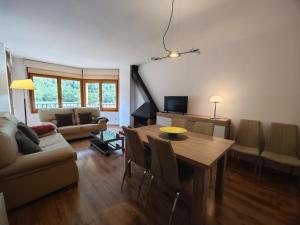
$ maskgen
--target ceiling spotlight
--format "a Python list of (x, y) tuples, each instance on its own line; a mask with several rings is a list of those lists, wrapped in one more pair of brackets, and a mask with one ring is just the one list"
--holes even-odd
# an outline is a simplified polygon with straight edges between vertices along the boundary
[(165, 50), (167, 54), (165, 56), (159, 57), (152, 57), (151, 60), (155, 61), (167, 58), (176, 58), (180, 57), (180, 56), (185, 54), (192, 53), (200, 54), (200, 50), (198, 49), (192, 49), (188, 51), (182, 52), (180, 52), (176, 50), (169, 50), (166, 46), (165, 42), (165, 38), (168, 32), (171, 25), (172, 20), (173, 16), (174, 6), (174, 1), (176, 0), (172, 0), (171, 13), (168, 24), (163, 36), (163, 41), (162, 39), (164, 50)]

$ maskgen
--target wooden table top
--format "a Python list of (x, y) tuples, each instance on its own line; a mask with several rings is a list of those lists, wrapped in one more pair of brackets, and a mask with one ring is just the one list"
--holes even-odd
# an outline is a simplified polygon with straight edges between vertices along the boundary
[[(212, 166), (221, 156), (227, 152), (234, 143), (234, 141), (217, 137), (213, 137), (188, 131), (188, 132), (183, 135), (179, 135), (176, 140), (170, 140), (176, 157), (181, 159), (197, 167), (203, 167), (207, 168)], [(162, 126), (156, 125), (150, 125), (136, 128), (143, 142), (147, 144), (148, 142), (147, 135), (148, 135), (168, 140), (167, 134), (161, 133), (159, 129)]]

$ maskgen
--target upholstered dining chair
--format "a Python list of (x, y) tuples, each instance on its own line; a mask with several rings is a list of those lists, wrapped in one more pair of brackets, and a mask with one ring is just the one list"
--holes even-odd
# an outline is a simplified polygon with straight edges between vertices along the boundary
[[(272, 123), (271, 128), (269, 141), (265, 149), (261, 154), (260, 167), (260, 176), (262, 171), (264, 164), (266, 160), (270, 160), (285, 165), (290, 166), (292, 170), (296, 167), (300, 167), (300, 155), (298, 147), (298, 129), (297, 125), (277, 123)], [(298, 192), (299, 190), (299, 183), (298, 185)], [(300, 183), (300, 177), (299, 180)]]
[(175, 127), (177, 127), (186, 128), (187, 126), (187, 121), (186, 119), (176, 118), (172, 118), (172, 120), (171, 125)]
[(126, 167), (123, 176), (121, 188), (121, 191), (123, 191), (123, 187), (127, 172), (131, 162), (133, 162), (138, 165), (144, 168), (144, 173), (141, 181), (139, 186), (137, 198), (139, 198), (139, 197), (146, 174), (150, 171), (151, 161), (151, 156), (150, 149), (145, 146), (144, 145), (137, 131), (132, 128), (127, 128), (129, 127), (122, 126), (126, 139), (126, 154), (128, 155), (128, 159)]
[(262, 126), (260, 121), (254, 120), (250, 120), (242, 119), (239, 126), (235, 139), (235, 143), (231, 148), (234, 152), (234, 154), (244, 154), (249, 155), (256, 158), (254, 168), (255, 175), (256, 173), (260, 154), (263, 148), (264, 142), (264, 138)]
[(176, 194), (173, 204), (170, 217), (169, 218), (169, 225), (171, 224), (177, 202), (180, 195), (187, 183), (191, 180), (193, 173), (193, 168), (188, 166), (182, 160), (177, 160), (170, 142), (160, 139), (154, 137), (148, 136), (149, 143), (151, 152), (151, 167), (150, 171), (152, 175), (151, 180), (149, 191), (150, 192), (154, 179), (157, 178), (162, 181), (165, 185), (174, 190)]
[(192, 131), (198, 133), (204, 134), (209, 136), (213, 136), (214, 130), (214, 124), (212, 123), (198, 121), (194, 123)]

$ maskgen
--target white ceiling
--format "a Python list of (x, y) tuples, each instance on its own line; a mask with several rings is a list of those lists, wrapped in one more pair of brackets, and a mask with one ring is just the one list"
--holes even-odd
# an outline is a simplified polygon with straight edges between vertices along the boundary
[[(163, 54), (161, 43), (161, 37), (170, 13), (171, 0), (47, 0), (0, 0), (0, 42), (4, 43), (6, 47), (10, 49), (14, 55), (31, 59), (81, 67), (117, 67), (123, 64), (142, 63), (149, 60), (150, 56), (159, 56)], [(193, 27), (186, 27), (185, 22), (190, 18), (195, 18), (207, 9), (230, 0), (176, 0), (175, 5), (174, 26), (168, 39), (170, 48), (174, 45), (178, 46), (179, 41), (186, 38), (190, 32), (201, 33)], [(184, 27), (187, 35), (179, 33)], [(199, 46), (187, 46), (190, 48)]]
[[(14, 55), (31, 59), (80, 67), (116, 68), (123, 65), (148, 62), (151, 56), (160, 56), (165, 54), (162, 47), (161, 38), (170, 14), (171, 0), (23, 0), (0, 0), (0, 40)], [(300, 0), (175, 0), (175, 7), (174, 22), (167, 39), (167, 46), (172, 49), (187, 50), (199, 47), (203, 54), (199, 57), (205, 57), (209, 52), (209, 47), (218, 48), (221, 44), (234, 43), (240, 40), (266, 33), (276, 29), (281, 26), (288, 26), (293, 21), (295, 27), (300, 26)]]

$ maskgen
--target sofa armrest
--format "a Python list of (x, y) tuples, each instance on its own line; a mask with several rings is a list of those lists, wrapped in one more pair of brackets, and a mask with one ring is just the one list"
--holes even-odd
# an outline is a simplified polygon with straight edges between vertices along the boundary
[(1, 169), (0, 172), (0, 178), (17, 175), (32, 171), (43, 169), (60, 163), (67, 160), (76, 160), (76, 152), (71, 149), (71, 147), (65, 147), (67, 148), (48, 151), (43, 151), (31, 154), (19, 156), (13, 163), (6, 167)]
[(55, 131), (57, 130), (57, 125), (51, 122), (42, 122), (42, 125), (52, 125), (53, 126)]
[(103, 118), (99, 119), (97, 123), (101, 128), (101, 130), (106, 130), (107, 129), (107, 125), (108, 119), (106, 118)]

